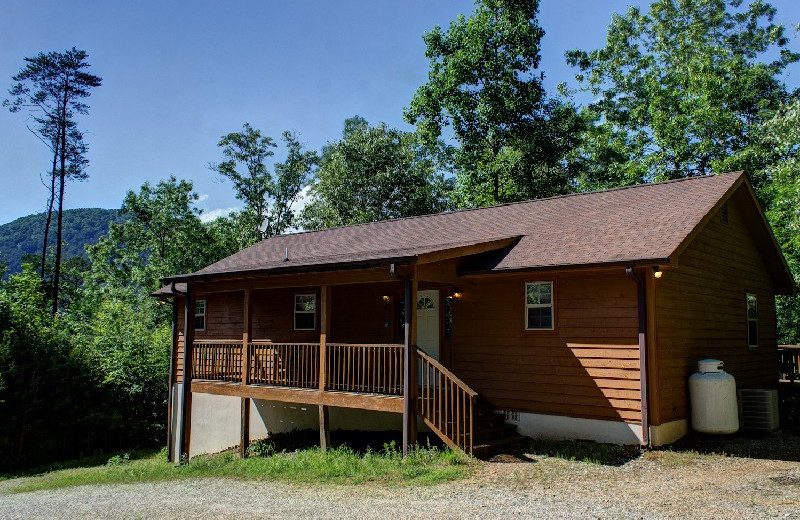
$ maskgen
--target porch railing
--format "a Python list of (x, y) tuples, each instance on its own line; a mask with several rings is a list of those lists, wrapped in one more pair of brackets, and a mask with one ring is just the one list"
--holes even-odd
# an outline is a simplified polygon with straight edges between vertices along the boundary
[(313, 343), (261, 343), (255, 342), (247, 344), (250, 351), (250, 364), (249, 379), (251, 383), (296, 387), (301, 388), (319, 388), (319, 344)]
[(778, 348), (778, 363), (779, 379), (783, 380), (787, 380), (791, 382), (800, 381), (800, 345), (780, 345)]
[(396, 344), (355, 344), (327, 343), (327, 388), (331, 390), (373, 393), (389, 395), (402, 395), (403, 353), (404, 346)]
[[(328, 343), (326, 348), (327, 390), (372, 393), (387, 395), (402, 395), (403, 345), (395, 344), (360, 344)], [(249, 352), (249, 383), (300, 388), (320, 388), (320, 343), (293, 343), (249, 342), (248, 346)], [(198, 340), (193, 343), (192, 356), (192, 379), (241, 382), (243, 361), (242, 341), (229, 341)]]
[(225, 340), (219, 341), (208, 340), (195, 342), (192, 351), (192, 378), (223, 381), (242, 381), (242, 341), (237, 342)]
[(417, 412), (428, 426), (432, 429), (450, 446), (471, 454), (473, 450), (475, 408), (478, 394), (438, 362), (418, 348), (415, 348), (415, 356), (420, 383), (417, 405)]
[[(241, 341), (219, 340), (197, 340), (192, 344), (192, 379), (232, 382), (243, 382), (244, 359), (249, 359), (248, 383), (255, 384), (399, 396), (403, 395), (404, 346), (399, 344), (363, 344), (327, 343), (322, 361), (320, 343), (294, 343), (248, 342), (246, 356)], [(476, 402), (478, 394), (438, 362), (415, 346), (412, 357), (418, 380), (416, 410), (426, 424), (451, 447), (472, 453)], [(324, 388), (320, 388), (320, 373), (321, 361), (325, 363), (326, 377)]]

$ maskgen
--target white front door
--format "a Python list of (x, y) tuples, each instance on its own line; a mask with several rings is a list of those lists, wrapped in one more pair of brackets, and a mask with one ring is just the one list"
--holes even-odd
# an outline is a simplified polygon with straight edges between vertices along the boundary
[(439, 290), (422, 290), (417, 293), (416, 313), (417, 323), (417, 345), (427, 354), (438, 361), (440, 356), (439, 349), (440, 303)]

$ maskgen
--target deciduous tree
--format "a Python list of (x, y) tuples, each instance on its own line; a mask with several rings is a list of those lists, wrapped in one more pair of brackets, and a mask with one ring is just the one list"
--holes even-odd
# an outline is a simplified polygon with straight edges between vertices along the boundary
[[(609, 26), (606, 47), (592, 51), (573, 50), (567, 53), (567, 62), (581, 70), (577, 76), (581, 88), (597, 99), (586, 108), (584, 115), (592, 126), (582, 147), (573, 159), (581, 164), (584, 174), (581, 180), (586, 187), (595, 188), (708, 174), (723, 168), (726, 158), (750, 145), (752, 129), (772, 115), (788, 97), (780, 75), (787, 65), (798, 60), (798, 54), (788, 50), (783, 27), (773, 23), (775, 8), (760, 0), (743, 7), (741, 0), (656, 0), (646, 13), (633, 6), (623, 15), (614, 15)], [(767, 60), (767, 52), (777, 53), (777, 59)]]
[(245, 123), (241, 132), (233, 132), (222, 137), (218, 144), (222, 148), (223, 162), (209, 164), (209, 168), (232, 182), (238, 199), (245, 203), (244, 211), (235, 216), (250, 230), (246, 246), (265, 238), (282, 233), (292, 225), (294, 219), (293, 204), (310, 179), (316, 159), (316, 153), (304, 151), (295, 133), (286, 131), (282, 136), (288, 155), (285, 162), (275, 164), (273, 173), (266, 163), (267, 158), (272, 157), (277, 146), (271, 137), (263, 136), (260, 131)]
[(438, 26), (424, 36), (430, 67), (428, 82), (418, 89), (405, 112), (405, 117), (431, 145), (442, 136), (457, 142), (453, 155), (460, 187), (460, 204), (477, 206), (559, 193), (569, 190), (570, 175), (566, 170), (565, 155), (576, 145), (583, 124), (571, 104), (548, 97), (542, 84), (543, 74), (540, 70), (540, 42), (544, 32), (537, 20), (539, 0), (481, 0), (469, 18), (460, 15), (445, 32)]
[(371, 127), (364, 118), (354, 117), (345, 121), (342, 139), (328, 144), (323, 148), (316, 182), (312, 186), (309, 194), (310, 200), (303, 211), (301, 221), (305, 229), (316, 229), (439, 212), (449, 208), (447, 196), (451, 186), (438, 171), (438, 160), (428, 147), (423, 145), (416, 134), (393, 129), (382, 123)]

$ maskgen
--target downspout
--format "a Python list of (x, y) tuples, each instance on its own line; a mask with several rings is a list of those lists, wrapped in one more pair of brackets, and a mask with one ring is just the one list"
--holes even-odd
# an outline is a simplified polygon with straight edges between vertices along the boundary
[(647, 329), (646, 300), (646, 283), (635, 272), (633, 266), (628, 266), (625, 270), (626, 275), (634, 281), (637, 285), (638, 315), (638, 335), (640, 362), (640, 384), (641, 406), (642, 428), (642, 445), (646, 447), (650, 447), (649, 420), (648, 397), (647, 387), (648, 383), (647, 370), (647, 347), (646, 343)]
[(179, 439), (180, 447), (178, 454), (182, 459), (185, 454), (188, 461), (189, 451), (189, 433), (188, 429), (191, 418), (190, 411), (191, 392), (190, 388), (191, 382), (191, 356), (194, 336), (193, 317), (193, 303), (191, 297), (190, 285), (188, 283), (184, 296), (185, 301), (184, 310), (184, 346), (182, 371), (183, 375), (181, 408), (180, 433)]

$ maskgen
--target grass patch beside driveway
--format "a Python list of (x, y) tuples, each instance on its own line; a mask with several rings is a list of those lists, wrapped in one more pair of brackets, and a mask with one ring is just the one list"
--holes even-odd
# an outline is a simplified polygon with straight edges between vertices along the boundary
[(56, 470), (27, 478), (17, 485), (9, 481), (5, 487), (5, 493), (18, 493), (92, 484), (122, 484), (198, 478), (229, 478), (253, 480), (272, 480), (308, 483), (357, 484), (368, 482), (425, 485), (460, 479), (470, 476), (474, 468), (473, 459), (457, 452), (428, 448), (417, 448), (405, 460), (395, 446), (390, 444), (380, 452), (369, 451), (360, 454), (345, 446), (336, 447), (323, 453), (317, 448), (252, 457), (242, 459), (230, 452), (209, 456), (194, 457), (188, 464), (175, 465), (167, 461), (164, 452), (139, 458), (122, 455), (113, 457), (104, 465)]

